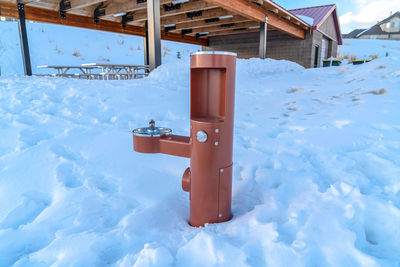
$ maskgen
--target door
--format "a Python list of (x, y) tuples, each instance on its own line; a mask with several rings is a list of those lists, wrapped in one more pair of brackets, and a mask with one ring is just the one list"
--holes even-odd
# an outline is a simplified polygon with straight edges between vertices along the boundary
[(323, 60), (328, 58), (328, 50), (329, 42), (326, 38), (322, 38), (321, 56), (320, 65), (321, 66), (323, 66)]
[(315, 45), (314, 61), (314, 68), (317, 68), (318, 66), (318, 62), (319, 56), (318, 58), (319, 54), (319, 46), (317, 45)]

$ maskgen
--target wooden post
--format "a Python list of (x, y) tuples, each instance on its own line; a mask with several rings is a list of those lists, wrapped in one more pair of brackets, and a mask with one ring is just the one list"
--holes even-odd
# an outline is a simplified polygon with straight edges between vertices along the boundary
[(260, 25), (260, 33), (259, 52), (259, 56), (261, 59), (265, 59), (266, 57), (267, 36), (267, 30), (268, 16), (265, 17), (265, 22), (261, 22)]
[(148, 27), (148, 41), (149, 61), (150, 69), (151, 71), (161, 65), (161, 40), (160, 17), (160, 0), (147, 0)]

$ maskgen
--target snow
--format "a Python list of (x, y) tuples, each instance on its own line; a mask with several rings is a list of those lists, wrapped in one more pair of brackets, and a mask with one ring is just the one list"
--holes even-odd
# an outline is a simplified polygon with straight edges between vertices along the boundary
[(372, 28), (367, 28), (369, 29), (366, 29), (357, 34), (356, 37), (358, 37), (365, 33), (367, 31), (371, 29)]
[[(131, 64), (143, 64), (144, 60), (143, 51), (143, 38), (141, 37), (89, 30), (50, 24), (36, 23), (27, 23), (27, 28), (33, 72), (37, 74), (51, 73), (55, 73), (55, 70), (35, 68), (41, 65), (78, 65), (95, 62), (102, 63)], [(18, 24), (15, 22), (0, 22), (0, 36), (7, 38), (0, 38), (0, 66), (2, 75), (20, 74), (23, 73), (21, 50), (19, 45)], [(182, 57), (190, 55), (191, 52), (202, 50), (200, 46), (179, 43), (167, 41), (162, 41), (162, 60), (165, 62), (177, 57), (179, 51)]]
[(386, 57), (386, 53), (390, 56), (400, 57), (400, 50), (399, 41), (393, 40), (387, 40), (365, 39), (343, 39), (343, 45), (339, 47), (339, 55), (351, 57), (352, 56), (356, 56), (357, 59), (362, 59), (369, 58), (372, 56)]
[[(157, 154), (140, 154), (133, 151), (131, 129), (145, 125), (154, 117), (158, 125), (172, 128), (176, 134), (189, 135), (189, 57), (178, 59), (173, 55), (147, 78), (128, 81), (97, 81), (4, 75), (0, 79), (0, 236), (0, 266), (354, 266), (400, 266), (400, 129), (398, 105), (400, 101), (400, 57), (394, 53), (359, 66), (346, 65), (331, 68), (307, 69), (289, 61), (263, 60), (238, 60), (237, 75), (232, 221), (193, 229), (188, 225), (189, 211), (189, 195), (180, 188), (181, 176), (190, 163), (187, 159)], [(96, 38), (98, 33), (76, 30), (76, 34), (87, 35), (87, 40)], [(75, 43), (69, 47), (65, 42), (65, 52), (84, 47)], [(99, 50), (93, 49), (93, 56), (86, 50), (84, 58), (99, 57)], [(375, 46), (375, 54), (385, 53), (383, 46)], [(71, 55), (66, 52), (60, 60), (70, 61)], [(106, 36), (108, 44), (121, 37)], [(400, 47), (400, 43), (393, 43), (393, 52)]]
[(308, 16), (302, 15), (296, 15), (296, 16), (308, 24), (312, 26), (313, 24), (314, 26), (314, 19)]

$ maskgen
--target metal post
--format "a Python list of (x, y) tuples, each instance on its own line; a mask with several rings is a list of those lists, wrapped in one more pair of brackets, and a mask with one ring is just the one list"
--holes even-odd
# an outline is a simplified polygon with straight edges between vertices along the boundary
[(160, 0), (147, 0), (148, 27), (148, 41), (149, 60), (150, 70), (154, 69), (161, 65), (161, 42), (160, 19)]
[[(145, 25), (145, 29), (144, 46), (144, 65), (149, 65), (149, 45), (148, 28), (148, 23), (146, 19)], [(147, 70), (146, 71), (147, 73)]]
[(267, 36), (267, 30), (268, 16), (266, 16), (265, 21), (260, 23), (260, 33), (259, 52), (259, 56), (261, 59), (265, 59), (266, 57)]
[(19, 26), (19, 32), (21, 49), (23, 60), (24, 70), (24, 74), (28, 76), (32, 76), (32, 69), (31, 65), (29, 49), (27, 33), (26, 27), (25, 14), (24, 4), (18, 3), (17, 6), (18, 6), (19, 20), (18, 22)]

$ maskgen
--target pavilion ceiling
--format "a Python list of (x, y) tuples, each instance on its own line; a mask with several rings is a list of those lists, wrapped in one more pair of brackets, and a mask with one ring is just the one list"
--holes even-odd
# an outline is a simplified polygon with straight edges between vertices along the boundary
[[(305, 32), (309, 29), (309, 25), (270, 0), (181, 0), (177, 1), (165, 0), (160, 0), (160, 18), (162, 33), (162, 39), (202, 45), (206, 46), (208, 42), (208, 37), (222, 35), (238, 33), (259, 31), (260, 22), (266, 21), (264, 16), (268, 16), (268, 29), (278, 30), (296, 38), (305, 39)], [(145, 36), (145, 23), (147, 19), (147, 5), (146, 0), (37, 0), (22, 0), (18, 2), (25, 4), (26, 19), (34, 21), (59, 24), (106, 31)], [(2, 16), (18, 18), (17, 4), (15, 0), (0, 0), (0, 15)]]

